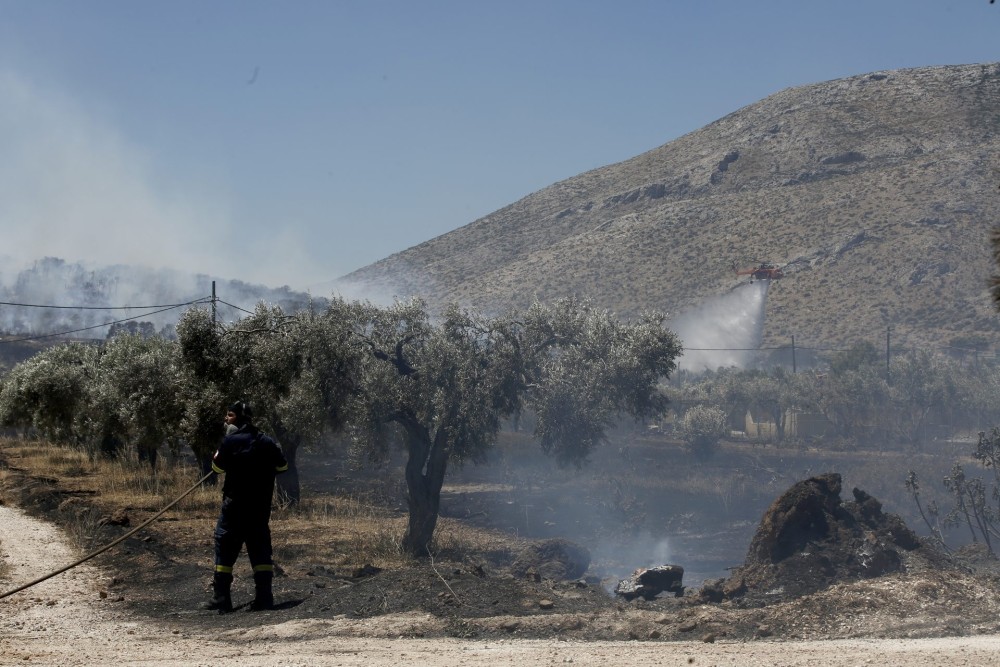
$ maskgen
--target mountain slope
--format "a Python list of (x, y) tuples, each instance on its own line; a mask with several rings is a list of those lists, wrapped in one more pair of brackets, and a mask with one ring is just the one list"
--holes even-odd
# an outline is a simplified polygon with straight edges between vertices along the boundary
[(891, 325), (897, 342), (915, 347), (997, 339), (998, 328), (987, 285), (993, 269), (988, 236), (999, 219), (1000, 63), (885, 71), (785, 90), (642, 155), (556, 183), (470, 224), (355, 271), (341, 281), (402, 296), (419, 295), (435, 306), (449, 300), (490, 309), (577, 294), (628, 316), (650, 307), (676, 315), (735, 286), (732, 264), (750, 265), (764, 260), (786, 264), (786, 278), (770, 288), (763, 344), (785, 344), (793, 334), (800, 345), (844, 345), (861, 339), (879, 341)]

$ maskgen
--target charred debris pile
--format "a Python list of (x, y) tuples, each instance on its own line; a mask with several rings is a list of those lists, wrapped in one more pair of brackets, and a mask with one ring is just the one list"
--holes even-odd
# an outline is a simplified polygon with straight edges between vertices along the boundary
[(880, 501), (856, 487), (853, 491), (854, 501), (841, 500), (842, 479), (838, 473), (828, 473), (797, 482), (772, 503), (764, 515), (749, 547), (745, 562), (728, 578), (705, 581), (699, 596), (706, 602), (733, 600), (761, 604), (811, 594), (838, 582), (866, 579), (905, 570), (906, 554), (922, 548), (922, 543), (897, 515), (884, 513)]

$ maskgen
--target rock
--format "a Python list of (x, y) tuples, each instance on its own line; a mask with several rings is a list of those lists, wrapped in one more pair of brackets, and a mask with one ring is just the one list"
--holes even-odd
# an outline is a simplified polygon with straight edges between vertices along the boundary
[(684, 633), (690, 632), (697, 628), (697, 622), (692, 620), (683, 622), (677, 627), (678, 631)]
[(723, 589), (726, 580), (722, 578), (716, 579), (706, 579), (703, 583), (702, 587), (699, 592), (701, 599), (706, 602), (720, 602), (726, 598)]
[(538, 607), (544, 610), (549, 610), (554, 608), (554, 602), (548, 599), (539, 600)]
[(745, 580), (739, 576), (734, 576), (727, 580), (725, 580), (722, 586), (722, 592), (725, 598), (732, 598), (742, 596), (747, 590), (747, 586)]
[(683, 567), (676, 565), (663, 565), (658, 567), (637, 569), (629, 578), (620, 581), (615, 589), (615, 593), (629, 600), (639, 597), (650, 601), (663, 592), (672, 592), (678, 597), (682, 596), (684, 591), (682, 583)]

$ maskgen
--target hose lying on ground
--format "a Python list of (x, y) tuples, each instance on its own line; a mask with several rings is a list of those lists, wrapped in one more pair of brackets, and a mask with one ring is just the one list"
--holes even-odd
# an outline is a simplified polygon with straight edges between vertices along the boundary
[(154, 521), (195, 490), (215, 472), (209, 472), (180, 496), (141, 524), (112, 542), (72, 563), (12, 590), (0, 594), (0, 600), (31, 587), (81, 564), (101, 554), (130, 537)]

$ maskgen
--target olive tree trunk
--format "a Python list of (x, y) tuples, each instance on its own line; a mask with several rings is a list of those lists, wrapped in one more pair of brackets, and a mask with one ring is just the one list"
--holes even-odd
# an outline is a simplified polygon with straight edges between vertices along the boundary
[(403, 550), (415, 557), (425, 557), (430, 555), (430, 547), (439, 514), (441, 489), (443, 485), (450, 449), (443, 429), (439, 429), (433, 439), (428, 429), (412, 420), (404, 424), (408, 454), (405, 472), (409, 515), (408, 526), (402, 542)]
[(297, 467), (297, 452), (302, 438), (283, 428), (280, 424), (275, 424), (275, 434), (279, 441), (289, 468), (284, 472), (277, 475), (276, 484), (279, 498), (282, 502), (292, 506), (297, 505), (301, 499), (300, 479)]

